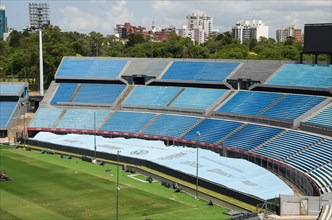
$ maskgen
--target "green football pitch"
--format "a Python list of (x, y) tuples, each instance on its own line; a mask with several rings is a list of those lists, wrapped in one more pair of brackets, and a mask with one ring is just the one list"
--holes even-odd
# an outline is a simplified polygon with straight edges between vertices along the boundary
[[(79, 159), (63, 159), (59, 155), (43, 154), (37, 151), (26, 151), (9, 147), (0, 146), (0, 171), (5, 171), (13, 180), (0, 183), (0, 219), (116, 219), (116, 166), (108, 164), (101, 166), (85, 162)], [(175, 194), (172, 189), (164, 187), (158, 182), (147, 183), (141, 180), (145, 178), (139, 175), (136, 179), (128, 177), (128, 173), (120, 169), (119, 180), (120, 186), (119, 197), (119, 219), (226, 219), (230, 217), (224, 213), (229, 210), (218, 206), (208, 206), (205, 200), (195, 200), (194, 196), (183, 192)], [(106, 170), (113, 170), (107, 173)]]

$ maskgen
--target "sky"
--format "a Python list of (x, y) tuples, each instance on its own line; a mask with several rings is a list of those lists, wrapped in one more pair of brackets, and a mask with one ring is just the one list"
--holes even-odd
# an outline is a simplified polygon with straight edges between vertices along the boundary
[(0, 0), (0, 3), (6, 7), (6, 15), (8, 19), (8, 27), (13, 28), (20, 31), (29, 25), (29, 12), (28, 3), (47, 2), (50, 7), (50, 16), (51, 24), (59, 26), (62, 31), (73, 31), (82, 32), (87, 34), (93, 31), (99, 32), (105, 35), (114, 33), (115, 24), (121, 24), (128, 22), (135, 26), (145, 26), (149, 31), (153, 21), (156, 27), (164, 28), (172, 26), (179, 28), (186, 24), (186, 16), (194, 13), (201, 14), (205, 14), (213, 18), (214, 29), (218, 29), (221, 32), (229, 31), (236, 22), (240, 20), (262, 20), (269, 28), (269, 37), (275, 38), (275, 31), (282, 26), (287, 25), (295, 25), (304, 30), (304, 24), (317, 23), (332, 23), (332, 0), (277, 0), (265, 0), (261, 1), (251, 0), (179, 0), (147, 0), (143, 1), (137, 0), (55, 0), (46, 0), (42, 1), (36, 0)]

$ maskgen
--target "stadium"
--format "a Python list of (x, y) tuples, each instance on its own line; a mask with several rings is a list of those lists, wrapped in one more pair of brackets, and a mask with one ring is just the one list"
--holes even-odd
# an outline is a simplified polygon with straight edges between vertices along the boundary
[[(35, 101), (28, 96), (28, 85), (23, 83), (1, 83), (1, 135), (12, 137), (22, 146), (74, 155), (92, 161), (119, 163), (151, 176), (157, 172), (184, 182), (183, 187), (188, 183), (188, 191), (199, 197), (203, 197), (205, 189), (252, 206), (271, 209), (280, 216), (313, 216), (325, 219), (331, 218), (332, 188), (332, 97), (332, 66), (328, 64), (302, 64), (284, 61), (250, 60), (216, 60), (156, 58), (126, 58), (64, 57), (51, 84), (41, 102)], [(28, 118), (24, 113), (28, 111), (34, 112)], [(213, 197), (212, 202), (218, 201), (218, 197)], [(246, 219), (240, 215), (234, 219)]]

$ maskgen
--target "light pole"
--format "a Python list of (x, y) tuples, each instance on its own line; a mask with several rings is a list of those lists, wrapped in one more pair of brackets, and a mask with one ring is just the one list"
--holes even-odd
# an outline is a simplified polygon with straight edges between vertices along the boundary
[(23, 139), (24, 148), (26, 147), (26, 143), (25, 139), (26, 133), (26, 120), (25, 116), (26, 112), (27, 104), (26, 102), (22, 102), (21, 105), (24, 109), (23, 108), (24, 112), (22, 113), (24, 113), (23, 117), (24, 116), (23, 120), (24, 118), (23, 123), (24, 123), (23, 127), (23, 131), (22, 135)]
[(198, 132), (197, 130), (196, 135), (196, 157), (197, 155), (196, 160), (196, 190), (195, 199), (199, 198), (198, 197), (198, 149), (199, 149), (198, 145), (200, 134), (199, 130)]
[(116, 189), (116, 220), (118, 220), (118, 205), (119, 189), (120, 191), (119, 186), (119, 156), (121, 155), (119, 155), (121, 151), (119, 150), (117, 150), (117, 174)]
[(94, 112), (94, 149), (95, 153), (94, 151), (95, 162), (97, 162), (97, 158), (96, 143), (96, 112)]

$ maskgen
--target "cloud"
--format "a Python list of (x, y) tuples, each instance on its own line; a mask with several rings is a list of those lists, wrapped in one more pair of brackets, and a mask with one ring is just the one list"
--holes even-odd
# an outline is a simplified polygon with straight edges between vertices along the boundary
[(123, 23), (128, 20), (133, 16), (126, 6), (127, 6), (127, 2), (123, 0), (119, 1), (106, 2), (107, 4), (103, 1), (93, 1), (89, 3), (94, 4), (101, 4), (93, 10), (85, 10), (77, 7), (71, 6), (67, 6), (60, 10), (61, 15), (62, 13), (62, 18), (60, 22), (60, 27), (65, 30), (83, 32), (88, 33), (92, 31), (96, 31), (105, 34), (113, 34), (113, 29), (115, 28), (116, 24)]
[(332, 18), (331, 11), (332, 6), (330, 1), (308, 0), (287, 0), (282, 1), (272, 0), (265, 1), (261, 0), (240, 0), (236, 1), (224, 0), (178, 0), (180, 1), (172, 0), (142, 0), (138, 1), (130, 0), (122, 0), (118, 1), (112, 0), (92, 0), (88, 1), (83, 1), (75, 5), (75, 1), (71, 1), (67, 6), (62, 6), (60, 13), (61, 17), (58, 23), (63, 30), (74, 30), (88, 33), (92, 31), (97, 31), (106, 34), (113, 34), (113, 30), (117, 24), (122, 24), (127, 21), (135, 25), (146, 26), (148, 30), (154, 20), (156, 26), (164, 28), (172, 25), (178, 28), (186, 24), (186, 16), (193, 13), (206, 14), (214, 19), (214, 29), (218, 29), (222, 32), (230, 30), (238, 20), (261, 20), (270, 28), (270, 37), (274, 37), (276, 29), (284, 25), (296, 25), (302, 29), (306, 23), (323, 23), (331, 22)]

